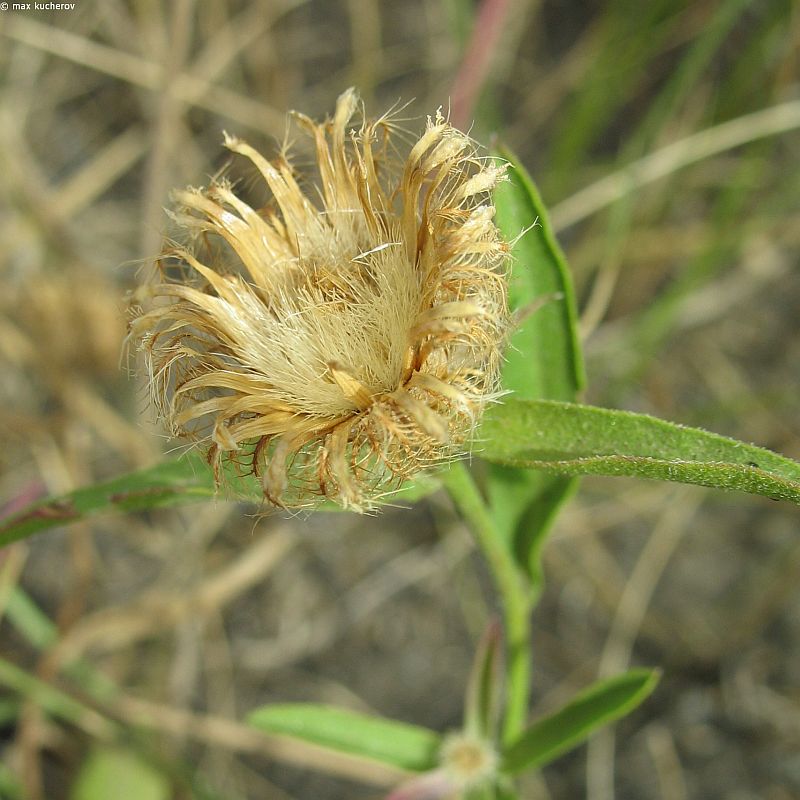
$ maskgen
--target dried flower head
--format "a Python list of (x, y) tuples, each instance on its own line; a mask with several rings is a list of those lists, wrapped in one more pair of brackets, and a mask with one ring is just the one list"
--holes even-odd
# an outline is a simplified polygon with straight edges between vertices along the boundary
[(503, 176), (505, 167), (479, 155), (473, 142), (437, 113), (399, 168), (392, 141), (394, 128), (388, 116), (347, 129), (360, 106), (356, 93), (349, 89), (339, 97), (333, 118), (320, 125), (297, 113), (293, 118), (315, 145), (320, 185), (311, 195), (303, 190), (285, 152), (271, 162), (242, 140), (226, 135), (225, 146), (250, 160), (266, 182), (273, 200), (259, 211), (242, 201), (228, 180), (216, 180), (207, 188), (176, 191), (175, 222), (194, 236), (195, 246), (171, 246), (160, 258), (161, 281), (147, 290), (152, 302), (133, 319), (131, 332), (145, 354), (155, 404), (174, 434), (204, 441), (218, 477), (224, 460), (261, 477), (265, 499), (284, 508), (312, 505), (325, 498), (357, 510), (371, 507), (417, 472), (459, 454), (484, 406), (497, 393), (501, 343), (507, 326), (505, 269), (509, 249), (495, 228), (489, 194)]

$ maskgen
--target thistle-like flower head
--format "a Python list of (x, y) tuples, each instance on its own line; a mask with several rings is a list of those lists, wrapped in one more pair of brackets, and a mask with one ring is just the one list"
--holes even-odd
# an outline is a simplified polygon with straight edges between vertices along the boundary
[(307, 193), (284, 154), (270, 161), (245, 142), (226, 135), (226, 147), (250, 160), (266, 182), (273, 199), (259, 211), (242, 201), (228, 180), (215, 180), (208, 188), (177, 191), (174, 219), (194, 243), (170, 247), (160, 257), (160, 281), (147, 288), (148, 301), (131, 322), (131, 335), (143, 349), (155, 405), (173, 433), (203, 442), (218, 476), (225, 460), (261, 477), (265, 498), (277, 506), (302, 507), (327, 499), (357, 510), (372, 507), (418, 471), (459, 455), (486, 403), (497, 395), (500, 351), (507, 324), (505, 269), (509, 250), (494, 226), (490, 192), (503, 177), (504, 166), (478, 154), (475, 144), (437, 113), (399, 167), (389, 117), (349, 126), (361, 107), (353, 89), (339, 96), (333, 118), (320, 125), (296, 113), (297, 126), (313, 140), (318, 166), (318, 187)]

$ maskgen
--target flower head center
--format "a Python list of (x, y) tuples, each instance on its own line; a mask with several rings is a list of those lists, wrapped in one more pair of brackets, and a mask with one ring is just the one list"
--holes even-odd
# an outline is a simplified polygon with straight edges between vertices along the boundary
[(495, 775), (499, 762), (497, 754), (493, 748), (488, 742), (461, 733), (449, 736), (445, 741), (442, 749), (441, 760), (443, 766), (455, 784), (462, 788), (471, 787), (481, 783)]

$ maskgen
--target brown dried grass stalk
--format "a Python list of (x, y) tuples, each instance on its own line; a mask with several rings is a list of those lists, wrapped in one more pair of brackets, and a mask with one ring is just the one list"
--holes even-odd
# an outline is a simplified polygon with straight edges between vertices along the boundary
[(504, 176), (504, 166), (479, 155), (473, 142), (437, 113), (399, 168), (393, 156), (393, 126), (388, 116), (347, 130), (360, 105), (355, 91), (340, 95), (333, 118), (320, 125), (300, 114), (293, 115), (301, 130), (314, 140), (319, 173), (318, 202), (313, 202), (301, 188), (285, 152), (271, 162), (244, 141), (226, 135), (225, 146), (249, 159), (266, 181), (273, 199), (265, 209), (253, 210), (224, 178), (206, 188), (178, 191), (173, 219), (194, 238), (196, 247), (170, 246), (159, 259), (161, 282), (146, 288), (147, 307), (136, 309), (130, 332), (144, 353), (155, 405), (173, 433), (204, 442), (219, 478), (223, 459), (260, 476), (267, 501), (282, 507), (311, 506), (326, 498), (359, 511), (373, 506), (417, 472), (458, 455), (487, 402), (497, 396), (501, 346), (507, 327), (506, 276), (508, 248), (495, 227), (489, 193)]

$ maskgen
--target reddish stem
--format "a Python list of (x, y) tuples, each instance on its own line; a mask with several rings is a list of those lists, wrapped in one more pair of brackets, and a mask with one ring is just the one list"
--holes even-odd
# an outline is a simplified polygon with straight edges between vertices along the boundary
[(472, 32), (454, 82), (452, 91), (451, 120), (454, 126), (462, 129), (469, 126), (481, 91), (489, 74), (494, 54), (502, 34), (510, 8), (510, 0), (483, 0), (476, 17)]

